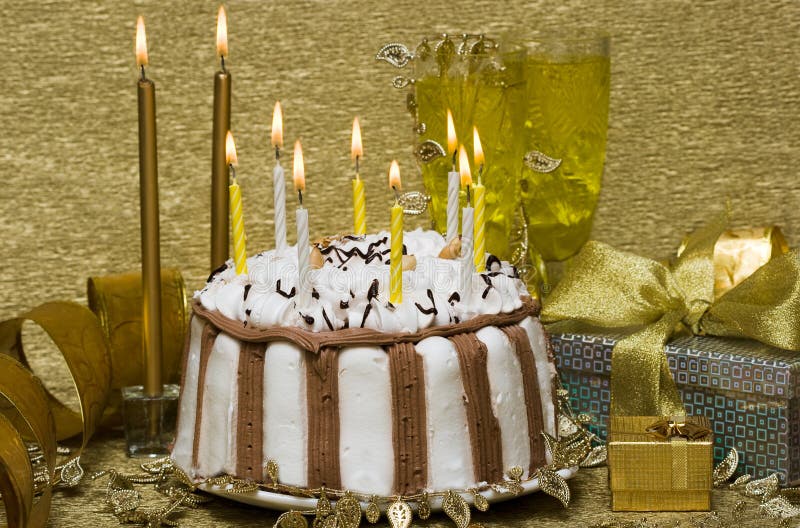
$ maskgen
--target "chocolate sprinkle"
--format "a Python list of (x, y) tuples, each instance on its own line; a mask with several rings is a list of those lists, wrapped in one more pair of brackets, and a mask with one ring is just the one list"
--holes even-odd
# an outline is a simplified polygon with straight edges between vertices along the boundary
[(316, 289), (314, 288), (312, 288), (312, 298), (319, 300), (320, 296)]
[(455, 292), (449, 297), (448, 302), (451, 303), (460, 301), (460, 296), (458, 292)]
[(243, 295), (243, 300), (246, 301), (250, 290), (252, 286), (251, 284), (247, 284), (249, 285), (245, 285)]
[(349, 307), (349, 301), (348, 301), (342, 300), (344, 301), (340, 301), (340, 308), (343, 309), (348, 309)]
[(330, 320), (329, 319), (327, 314), (324, 308), (322, 310), (322, 314), (325, 321), (330, 330), (334, 330), (334, 328)]
[(295, 287), (292, 287), (291, 291), (287, 293), (288, 292), (284, 292), (281, 288), (281, 281), (279, 278), (276, 284), (276, 292), (280, 294), (282, 296), (288, 299), (294, 297), (296, 293), (296, 291)]
[(224, 271), (228, 268), (228, 265), (229, 264), (225, 263), (220, 266), (214, 270), (212, 271), (207, 280), (207, 282), (211, 282), (217, 274), (218, 274)]
[(365, 308), (363, 316), (360, 327), (363, 328), (367, 318), (372, 308), (372, 304), (367, 304), (366, 308)]
[(304, 319), (305, 323), (309, 325), (313, 325), (315, 321), (314, 317), (310, 315), (306, 315), (301, 313), (301, 317)]
[(368, 302), (377, 297), (379, 292), (379, 281), (376, 279), (374, 279), (371, 284), (367, 293), (367, 300)]
[(248, 308), (248, 309), (245, 310), (245, 314), (250, 317), (252, 310)]

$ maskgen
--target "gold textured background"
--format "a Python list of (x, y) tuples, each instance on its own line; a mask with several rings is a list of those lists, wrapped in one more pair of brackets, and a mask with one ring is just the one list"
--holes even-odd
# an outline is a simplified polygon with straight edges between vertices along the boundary
[[(669, 253), (683, 234), (731, 198), (738, 224), (780, 223), (795, 244), (800, 232), (800, 125), (800, 3), (793, 0), (747, 1), (566, 0), (544, 1), (281, 1), (228, 2), (233, 94), (233, 126), (238, 142), (249, 249), (265, 249), (271, 244), (271, 162), (267, 136), (275, 98), (285, 106), (287, 144), (302, 137), (306, 156), (312, 237), (349, 228), (349, 133), (353, 114), (361, 116), (366, 153), (364, 164), (371, 229), (389, 225), (385, 172), (392, 157), (399, 158), (407, 188), (421, 187), (410, 153), (411, 131), (401, 94), (388, 85), (396, 70), (372, 59), (380, 44), (395, 40), (412, 44), (425, 34), (450, 28), (497, 33), (567, 25), (604, 27), (613, 35), (611, 115), (605, 184), (593, 234), (596, 238), (657, 257)], [(163, 265), (182, 268), (190, 290), (197, 288), (207, 274), (212, 76), (216, 68), (214, 33), (217, 2), (70, 2), (63, 0), (3, 3), (0, 163), (0, 249), (3, 265), (0, 317), (6, 318), (47, 299), (84, 299), (86, 276), (137, 269), (139, 258), (137, 135), (133, 41), (136, 14), (145, 15), (150, 49), (149, 75), (157, 82)]]

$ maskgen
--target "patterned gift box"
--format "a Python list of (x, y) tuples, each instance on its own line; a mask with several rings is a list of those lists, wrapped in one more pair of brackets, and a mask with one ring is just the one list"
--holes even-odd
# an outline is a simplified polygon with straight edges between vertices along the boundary
[[(681, 394), (688, 415), (705, 416), (710, 420), (714, 434), (714, 459), (719, 463), (730, 448), (735, 447), (740, 455), (739, 470), (760, 478), (776, 472), (783, 484), (800, 484), (800, 355), (764, 345), (754, 341), (711, 337), (679, 337), (666, 346), (668, 363)], [(607, 435), (610, 398), (611, 355), (614, 344), (621, 337), (599, 334), (552, 334), (552, 344), (564, 384), (568, 390), (573, 408), (596, 417), (590, 429), (604, 439)]]

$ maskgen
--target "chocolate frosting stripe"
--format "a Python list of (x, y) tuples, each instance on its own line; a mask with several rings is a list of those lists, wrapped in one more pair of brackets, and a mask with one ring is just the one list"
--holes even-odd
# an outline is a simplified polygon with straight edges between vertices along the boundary
[(491, 393), (487, 368), (487, 349), (484, 343), (479, 340), (473, 332), (451, 336), (450, 339), (455, 347), (458, 356), (466, 398), (466, 407), (475, 476), (478, 481), (493, 482), (500, 482), (503, 476), (501, 435), (499, 423), (493, 412), (491, 402)]
[(201, 426), (202, 420), (202, 412), (206, 372), (210, 355), (219, 330), (210, 324), (205, 324), (203, 328), (201, 340), (200, 359), (197, 394), (197, 410), (196, 415), (192, 454), (192, 467), (197, 469)]
[(424, 367), (422, 359), (416, 352), (413, 343), (399, 343), (388, 347), (392, 385), (393, 427), (393, 440), (395, 452), (394, 492), (403, 495), (410, 495), (426, 488), (428, 471)]
[(514, 346), (520, 365), (523, 381), (523, 390), (527, 412), (528, 433), (530, 444), (530, 461), (529, 474), (533, 474), (538, 469), (546, 465), (545, 450), (544, 442), (541, 433), (544, 429), (544, 422), (542, 414), (542, 403), (538, 380), (537, 368), (527, 332), (517, 324), (501, 328)]
[(338, 393), (338, 350), (333, 347), (324, 347), (316, 354), (307, 352), (306, 363), (308, 414), (308, 487), (312, 489), (324, 486), (337, 489), (341, 488), (341, 480), (339, 454), (339, 431), (340, 427)]
[(263, 378), (265, 345), (256, 343), (244, 343), (240, 350), (238, 366), (238, 412), (236, 444), (237, 461), (236, 476), (240, 478), (261, 481), (263, 476), (263, 451), (262, 447), (263, 439)]
[(241, 322), (232, 320), (218, 312), (208, 310), (195, 300), (193, 307), (194, 314), (208, 321), (222, 331), (242, 341), (255, 342), (290, 341), (301, 348), (317, 353), (324, 347), (363, 346), (387, 346), (397, 343), (415, 343), (425, 338), (435, 336), (448, 337), (467, 332), (474, 332), (486, 326), (502, 326), (518, 323), (527, 317), (538, 315), (540, 308), (538, 301), (526, 297), (522, 307), (512, 312), (490, 315), (480, 315), (461, 323), (430, 327), (414, 333), (386, 332), (364, 328), (350, 328), (333, 331), (314, 332), (295, 327), (275, 327), (260, 329), (243, 326)]

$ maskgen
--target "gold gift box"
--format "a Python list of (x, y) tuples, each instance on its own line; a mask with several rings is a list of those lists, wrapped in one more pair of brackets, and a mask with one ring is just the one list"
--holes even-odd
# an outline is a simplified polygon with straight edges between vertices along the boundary
[[(611, 416), (608, 446), (609, 474), (613, 511), (709, 511), (711, 506), (713, 459), (713, 437), (707, 417), (697, 417)], [(677, 433), (676, 427), (686, 424), (698, 431), (700, 427), (706, 429), (699, 438), (693, 440), (680, 436), (663, 437)], [(648, 431), (658, 422), (672, 430), (666, 435), (655, 434)]]

